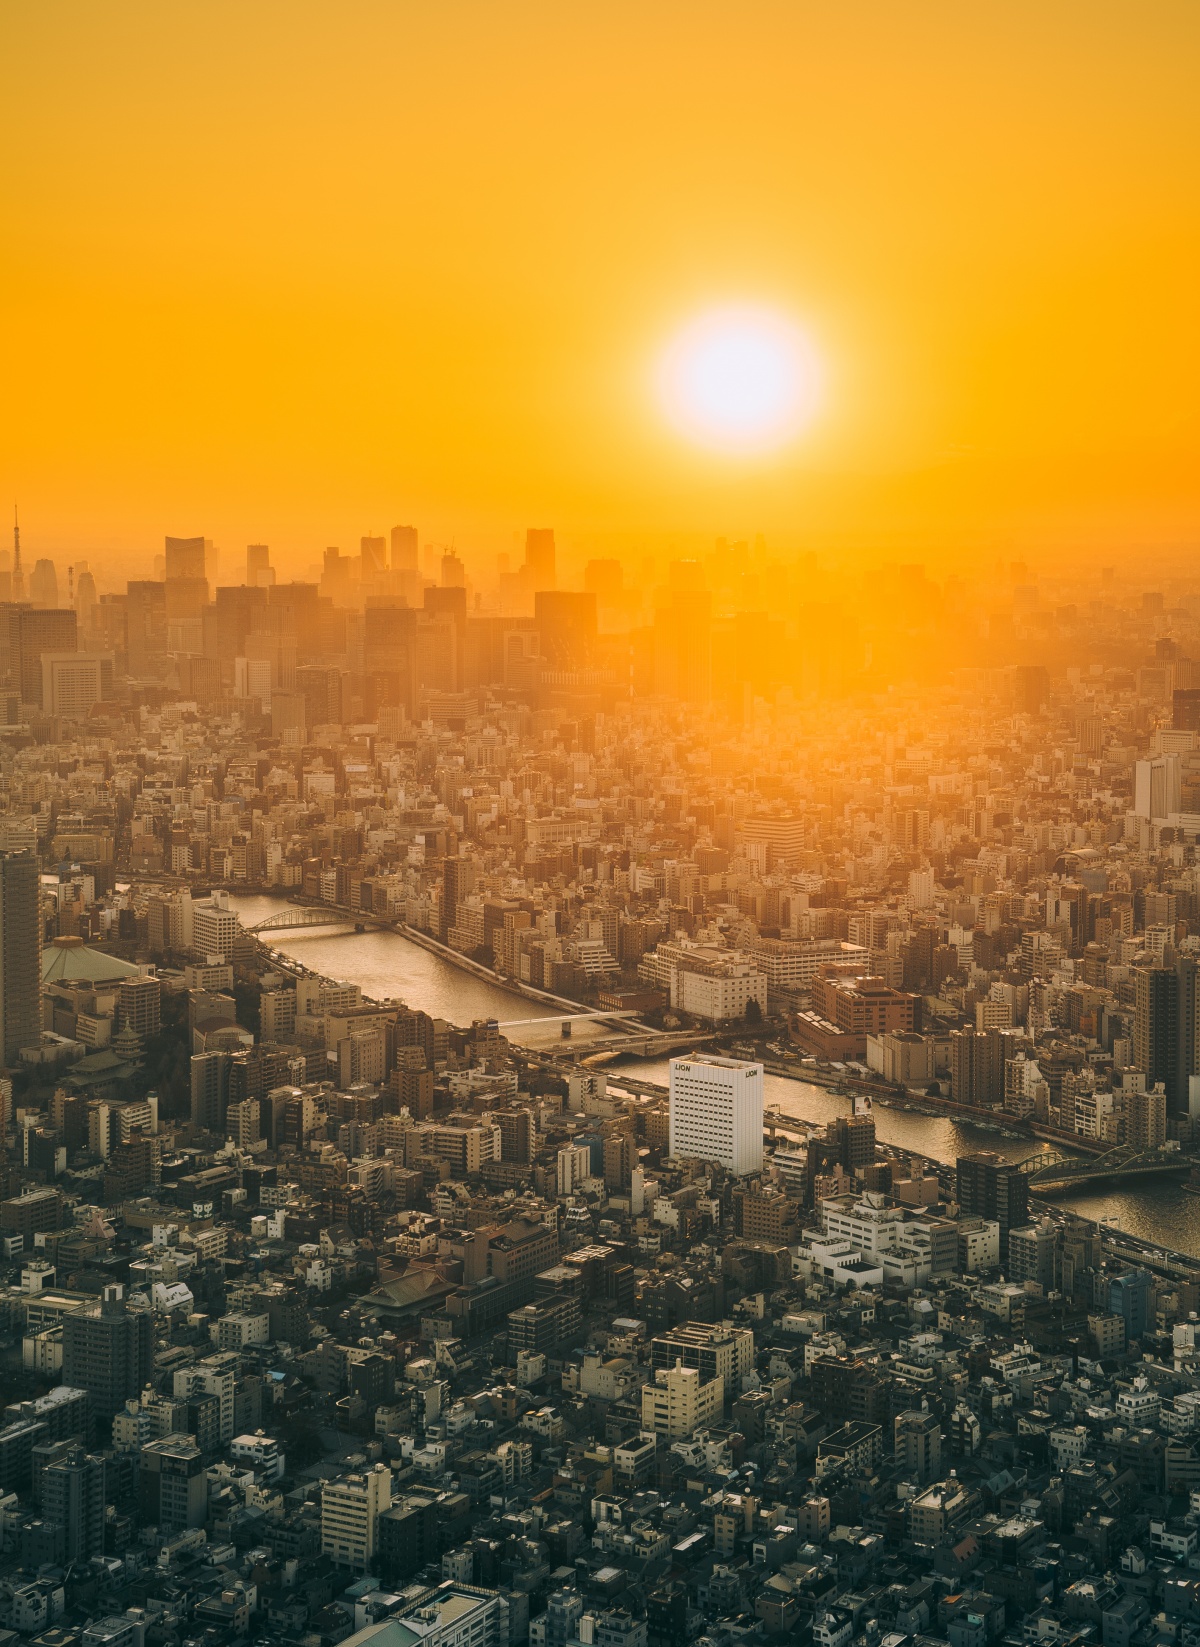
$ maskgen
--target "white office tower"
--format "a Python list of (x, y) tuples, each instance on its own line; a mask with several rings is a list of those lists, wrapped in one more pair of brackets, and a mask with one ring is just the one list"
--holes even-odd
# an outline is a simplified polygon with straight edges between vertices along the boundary
[(1181, 762), (1178, 754), (1167, 754), (1152, 760), (1143, 760), (1135, 762), (1134, 811), (1137, 816), (1149, 819), (1163, 819), (1181, 811)]
[(670, 1061), (670, 1155), (694, 1158), (721, 1164), (739, 1176), (760, 1172), (763, 1164), (763, 1064), (702, 1053)]

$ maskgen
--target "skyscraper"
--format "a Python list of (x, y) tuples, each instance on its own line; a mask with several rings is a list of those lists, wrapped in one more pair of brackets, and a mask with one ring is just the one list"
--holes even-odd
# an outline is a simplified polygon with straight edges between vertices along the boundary
[(370, 578), (384, 571), (387, 541), (383, 536), (363, 536), (360, 541), (360, 554), (361, 574), (364, 580)]
[(39, 869), (35, 854), (26, 852), (0, 852), (0, 1047), (5, 1067), (15, 1066), (21, 1048), (39, 1044), (41, 1033), (41, 918)]
[(550, 528), (531, 528), (526, 531), (524, 572), (533, 591), (554, 589), (556, 585), (556, 551), (554, 530)]
[(252, 544), (247, 546), (246, 583), (252, 587), (266, 586), (274, 582), (274, 575), (270, 566), (269, 546), (265, 544)]
[(1181, 810), (1181, 763), (1178, 754), (1166, 754), (1151, 760), (1142, 760), (1135, 763), (1134, 803), (1133, 810), (1138, 816), (1147, 819), (1162, 819)]
[(192, 1055), (190, 1062), (190, 1118), (192, 1127), (198, 1130), (223, 1134), (227, 1107), (230, 1064), (230, 1053), (222, 1050), (211, 1050)]
[(153, 1321), (148, 1310), (131, 1311), (122, 1297), (120, 1285), (108, 1284), (98, 1307), (65, 1316), (63, 1326), (63, 1384), (89, 1391), (96, 1414), (109, 1419), (129, 1398), (136, 1397), (150, 1380), (153, 1372)]
[(203, 537), (177, 538), (168, 536), (165, 540), (165, 572), (167, 581), (181, 579), (206, 579), (206, 542)]
[(0, 648), (4, 653), (8, 670), (19, 691), (23, 703), (41, 707), (43, 702), (43, 655), (72, 653), (78, 650), (77, 638), (78, 626), (77, 615), (73, 610), (30, 607), (10, 604), (0, 610)]
[(763, 1064), (701, 1053), (688, 1058), (675, 1058), (670, 1063), (669, 1146), (671, 1155), (719, 1163), (740, 1176), (761, 1171), (763, 1158)]
[(592, 668), (597, 634), (597, 597), (590, 593), (539, 590), (535, 594), (535, 615), (542, 657), (549, 671), (574, 673)]
[(418, 529), (411, 525), (399, 525), (391, 528), (391, 569), (398, 571), (407, 571), (416, 572), (418, 568)]
[(440, 910), (439, 935), (442, 943), (447, 943), (451, 931), (457, 923), (457, 907), (469, 890), (469, 884), (472, 878), (472, 866), (469, 860), (457, 857), (446, 857), (443, 866), (443, 879)]
[(990, 1152), (980, 1152), (957, 1159), (956, 1195), (962, 1215), (978, 1217), (999, 1223), (1000, 1229), (1000, 1259), (1002, 1265), (1007, 1264), (1009, 1231), (1028, 1222), (1028, 1181), (1015, 1165)]
[(30, 580), (30, 596), (35, 606), (52, 609), (58, 606), (58, 591), (56, 567), (52, 559), (40, 558), (35, 564)]
[(1180, 1101), (1180, 979), (1174, 968), (1159, 966), (1135, 969), (1134, 1066), (1143, 1072), (1148, 1090), (1161, 1082), (1166, 1090), (1168, 1110), (1186, 1107), (1186, 1084)]
[(173, 651), (202, 652), (202, 615), (209, 598), (209, 588), (206, 570), (206, 540), (201, 537), (185, 539), (167, 537), (165, 541), (165, 604), (169, 646)]

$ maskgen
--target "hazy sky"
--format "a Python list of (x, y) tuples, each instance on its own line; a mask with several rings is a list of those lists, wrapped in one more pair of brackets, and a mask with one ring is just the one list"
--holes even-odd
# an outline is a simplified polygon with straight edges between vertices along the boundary
[[(259, 537), (305, 564), (323, 547), (408, 519), (464, 548), (508, 548), (526, 522), (555, 524), (566, 542), (600, 542), (607, 532), (765, 531), (778, 542), (1147, 545), (1200, 533), (1197, 394), (1200, 269), (1200, 9), (1193, 0), (727, 0), (171, 0), (24, 0), (0, 15), (4, 336), (0, 497), (20, 499), (27, 553), (149, 553), (167, 532), (205, 533), (232, 554)], [(772, 304), (801, 323), (826, 364), (826, 403), (804, 438), (766, 459), (695, 450), (663, 419), (652, 390), (653, 365), (673, 332), (711, 304)]]

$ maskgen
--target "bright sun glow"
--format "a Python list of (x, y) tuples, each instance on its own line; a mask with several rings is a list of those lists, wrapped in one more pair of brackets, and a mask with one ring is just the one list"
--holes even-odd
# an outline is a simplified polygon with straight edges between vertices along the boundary
[(811, 344), (798, 327), (779, 313), (751, 306), (729, 306), (702, 314), (674, 337), (660, 363), (659, 388), (666, 411), (678, 429), (701, 444), (732, 451), (755, 452), (781, 445), (801, 431), (816, 411), (821, 385), (820, 365)]

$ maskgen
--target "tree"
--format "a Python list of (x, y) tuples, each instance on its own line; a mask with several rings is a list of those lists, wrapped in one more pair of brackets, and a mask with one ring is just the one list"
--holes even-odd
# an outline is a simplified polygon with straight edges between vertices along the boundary
[(764, 1020), (760, 1004), (756, 997), (752, 996), (747, 1001), (744, 1017), (747, 1025), (760, 1026)]

